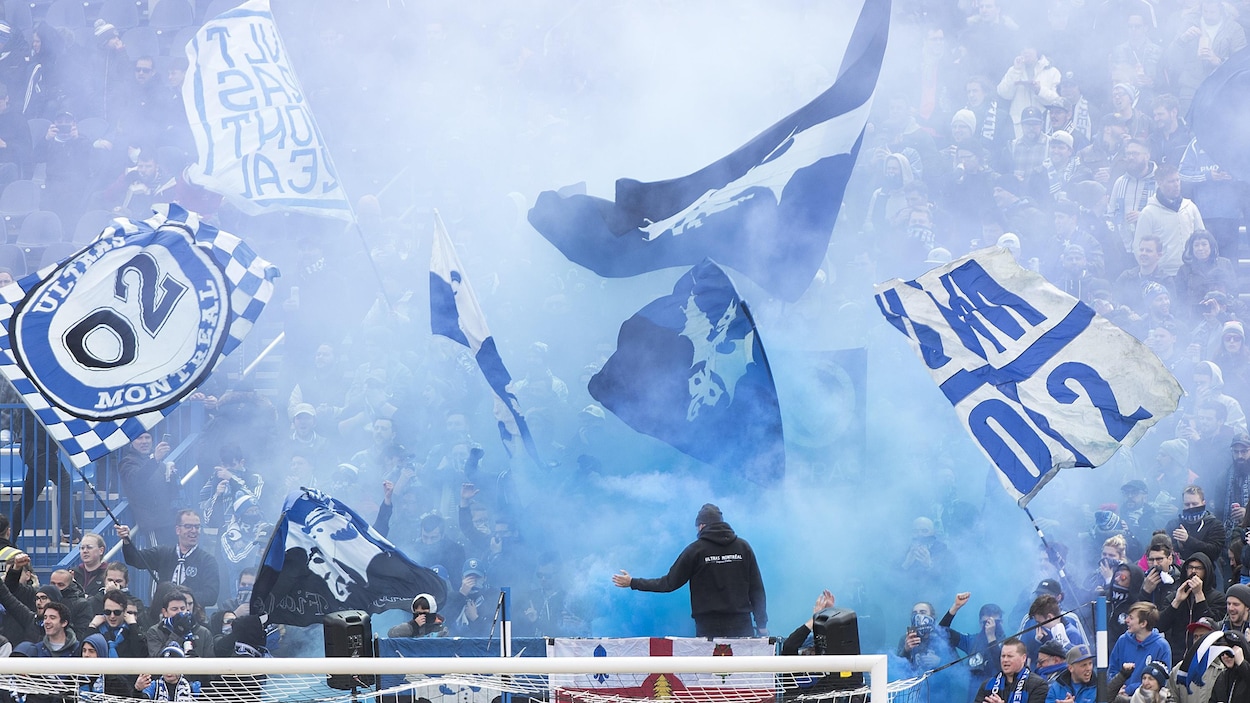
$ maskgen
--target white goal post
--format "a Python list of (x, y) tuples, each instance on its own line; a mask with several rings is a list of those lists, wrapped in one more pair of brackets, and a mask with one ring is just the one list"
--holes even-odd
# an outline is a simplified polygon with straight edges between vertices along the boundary
[(0, 677), (14, 675), (43, 676), (180, 673), (186, 675), (264, 676), (289, 675), (315, 676), (354, 675), (444, 676), (449, 675), (556, 675), (598, 673), (611, 674), (631, 674), (662, 671), (675, 674), (732, 673), (791, 674), (801, 672), (862, 672), (870, 674), (869, 691), (872, 703), (887, 703), (887, 655), (818, 655), (811, 656), (582, 657), (451, 658), (447, 657), (321, 658), (0, 658)]

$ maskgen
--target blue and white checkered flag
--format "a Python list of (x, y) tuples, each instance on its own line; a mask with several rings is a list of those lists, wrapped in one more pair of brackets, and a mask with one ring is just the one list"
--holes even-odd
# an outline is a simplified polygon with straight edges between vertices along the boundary
[(75, 254), (0, 290), (0, 318), (9, 321), (0, 331), (0, 369), (76, 466), (82, 467), (127, 444), (170, 414), (247, 335), (272, 295), (277, 268), (259, 257), (239, 238), (199, 221), (198, 216), (172, 204), (155, 206), (155, 216), (142, 222), (118, 217), (94, 241)]

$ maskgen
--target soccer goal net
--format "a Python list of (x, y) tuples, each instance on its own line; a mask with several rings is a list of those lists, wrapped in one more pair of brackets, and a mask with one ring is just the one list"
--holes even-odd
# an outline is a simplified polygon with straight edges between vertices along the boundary
[(864, 701), (901, 703), (914, 700), (914, 681), (887, 684), (886, 655), (846, 656), (618, 657), (410, 658), (128, 659), (0, 658), (0, 690), (66, 701), (79, 700), (106, 703), (133, 703), (135, 699), (218, 701), (225, 703), (329, 703), (367, 701), (382, 703), (506, 703), (524, 700), (557, 703), (625, 703), (656, 700), (687, 703), (776, 703), (782, 701)]

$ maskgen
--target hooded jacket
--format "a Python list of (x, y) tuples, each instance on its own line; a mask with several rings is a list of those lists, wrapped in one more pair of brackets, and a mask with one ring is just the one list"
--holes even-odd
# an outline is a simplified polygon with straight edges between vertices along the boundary
[(1171, 601), (1160, 612), (1158, 630), (1164, 634), (1176, 659), (1182, 656), (1190, 644), (1187, 629), (1188, 625), (1205, 616), (1217, 621), (1222, 620), (1226, 614), (1226, 596), (1216, 586), (1217, 579), (1211, 561), (1205, 554), (1199, 552), (1186, 559), (1182, 567), (1182, 579), (1184, 579), (1185, 565), (1195, 561), (1202, 565), (1207, 576), (1203, 581), (1203, 590), (1204, 600), (1198, 602), (1192, 593), (1177, 607), (1173, 609)]
[(753, 614), (756, 628), (763, 629), (767, 624), (766, 595), (756, 558), (749, 544), (738, 536), (726, 522), (715, 522), (704, 526), (697, 540), (686, 547), (663, 577), (651, 579), (633, 577), (629, 585), (632, 590), (655, 592), (671, 592), (690, 582), (691, 613), (696, 622), (705, 616), (713, 617), (730, 615)]
[(1125, 686), (1127, 692), (1134, 693), (1140, 685), (1142, 673), (1150, 662), (1157, 661), (1161, 662), (1170, 670), (1172, 660), (1171, 649), (1162, 634), (1157, 629), (1151, 631), (1144, 640), (1139, 641), (1128, 631), (1117, 640), (1110, 653), (1107, 670), (1119, 671), (1124, 663), (1134, 663), (1134, 669)]
[(416, 621), (416, 613), (411, 620), (393, 626), (388, 632), (388, 637), (411, 637), (416, 638), (434, 636), (446, 636), (448, 631), (444, 624), (444, 619), (437, 611), (437, 602), (433, 596), (425, 593), (420, 593), (413, 600), (426, 599), (430, 609), (424, 625), (418, 625)]
[[(1144, 580), (1144, 573), (1136, 564), (1125, 563), (1117, 566), (1113, 573), (1112, 582), (1106, 589), (1106, 593), (1093, 595), (1106, 595), (1109, 609), (1108, 634), (1110, 641), (1116, 641), (1127, 629), (1126, 620), (1128, 611), (1132, 604), (1141, 600), (1151, 600), (1149, 596), (1165, 590), (1165, 586), (1161, 584), (1154, 594), (1145, 594), (1140, 591)], [(1122, 571), (1129, 571), (1129, 584), (1125, 586), (1116, 585), (1116, 575)]]
[[(1218, 365), (1210, 361), (1205, 360), (1195, 363), (1195, 372), (1207, 372), (1211, 377), (1211, 383), (1205, 393), (1195, 394), (1194, 407), (1206, 400), (1212, 400), (1225, 406), (1227, 413), (1226, 424), (1237, 430), (1246, 431), (1247, 427), (1245, 414), (1238, 401), (1223, 392), (1224, 382), (1222, 371)], [(1202, 342), (1201, 338), (1194, 341)]]
[(78, 657), (80, 644), (71, 627), (65, 627), (65, 642), (58, 648), (49, 641), (46, 634), (35, 646), (36, 657)]

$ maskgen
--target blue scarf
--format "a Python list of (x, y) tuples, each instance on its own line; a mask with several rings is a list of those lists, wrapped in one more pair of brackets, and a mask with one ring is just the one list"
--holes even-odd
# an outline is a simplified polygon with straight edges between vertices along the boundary
[[(1006, 699), (1006, 703), (1024, 703), (1024, 687), (1030, 675), (1030, 670), (1027, 666), (1018, 673), (1018, 677), (1013, 691), (1010, 698)], [(1004, 680), (1005, 674), (999, 673), (992, 681), (992, 687), (991, 694), (998, 695)]]

